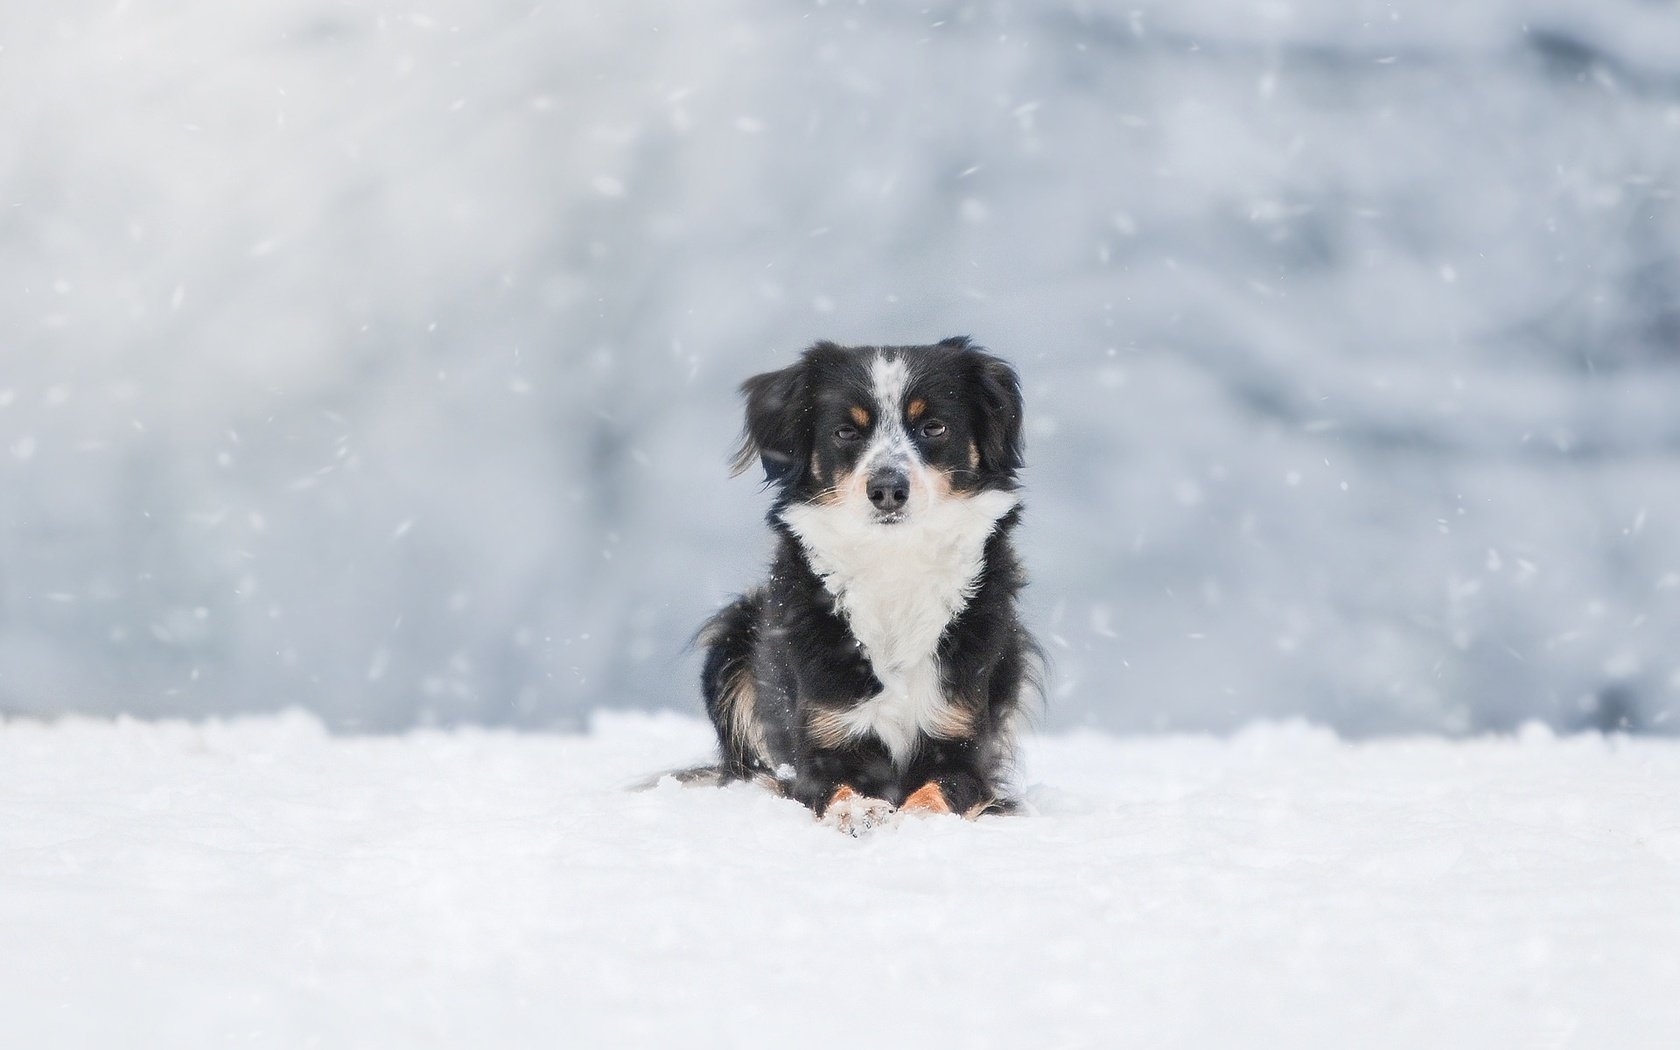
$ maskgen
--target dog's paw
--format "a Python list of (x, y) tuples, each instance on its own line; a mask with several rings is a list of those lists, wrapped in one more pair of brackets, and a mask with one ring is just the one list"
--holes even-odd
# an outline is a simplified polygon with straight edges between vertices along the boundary
[(937, 783), (930, 781), (907, 797), (900, 809), (904, 812), (926, 816), (930, 815), (949, 814), (953, 811), (942, 790)]
[(824, 809), (821, 819), (823, 823), (836, 828), (846, 834), (856, 837), (890, 822), (894, 814), (894, 806), (882, 799), (860, 795), (848, 786), (842, 785), (833, 795)]

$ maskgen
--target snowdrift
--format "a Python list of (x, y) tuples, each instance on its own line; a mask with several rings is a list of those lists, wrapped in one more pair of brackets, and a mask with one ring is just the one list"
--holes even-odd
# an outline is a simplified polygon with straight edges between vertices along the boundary
[(683, 717), (601, 716), (588, 737), (469, 730), (342, 738), (302, 715), (205, 724), (0, 722), (0, 1011), (9, 1045), (70, 1047), (295, 1046), (898, 1046), (1671, 1046), (1680, 1043), (1680, 854), (1680, 748), (1671, 742), (1556, 736), (1535, 727), (1513, 737), (1353, 744), (1306, 725), (1255, 726), (1230, 738), (1061, 735), (1032, 741), (1022, 776), (1032, 816), (916, 819), (855, 841), (814, 823), (801, 808), (748, 787), (621, 789), (645, 773), (705, 756), (706, 728)]

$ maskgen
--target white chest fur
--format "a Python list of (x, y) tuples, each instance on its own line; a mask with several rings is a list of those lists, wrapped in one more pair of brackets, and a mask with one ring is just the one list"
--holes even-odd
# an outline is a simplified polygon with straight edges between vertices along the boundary
[(945, 498), (917, 508), (905, 522), (879, 525), (855, 505), (794, 505), (780, 515), (794, 533), (867, 655), (883, 690), (841, 716), (850, 735), (875, 734), (902, 767), (912, 755), (918, 735), (949, 736), (963, 721), (944, 696), (935, 652), (947, 624), (965, 607), (980, 579), (986, 541), (998, 522), (1019, 500), (1013, 492), (987, 491), (968, 498)]

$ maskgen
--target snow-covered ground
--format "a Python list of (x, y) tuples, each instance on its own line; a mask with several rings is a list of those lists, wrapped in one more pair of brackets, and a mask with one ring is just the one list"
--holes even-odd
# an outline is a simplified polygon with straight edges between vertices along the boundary
[(1060, 735), (1034, 740), (1024, 760), (1029, 817), (916, 819), (854, 841), (816, 824), (798, 807), (747, 787), (623, 791), (637, 776), (705, 756), (705, 727), (679, 715), (598, 717), (588, 737), (468, 730), (387, 737), (333, 737), (312, 716), (294, 715), (224, 723), (0, 722), (0, 1024), (6, 1046), (997, 1046), (1677, 1046), (1680, 1032), (1680, 744), (1527, 730), (1514, 737), (1350, 743), (1301, 724), (1252, 727), (1231, 737)]

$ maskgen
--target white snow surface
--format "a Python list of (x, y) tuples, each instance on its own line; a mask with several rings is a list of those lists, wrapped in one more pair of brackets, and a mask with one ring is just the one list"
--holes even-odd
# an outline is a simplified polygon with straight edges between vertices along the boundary
[(912, 819), (854, 841), (816, 823), (799, 806), (750, 787), (624, 789), (639, 776), (705, 755), (708, 730), (692, 718), (619, 714), (595, 717), (589, 736), (472, 729), (344, 738), (304, 714), (207, 723), (72, 720), (0, 722), (0, 1011), (9, 1046), (1220, 1046), (1680, 1046), (1680, 744), (1647, 738), (1559, 737), (1532, 727), (1513, 736), (1350, 743), (1305, 724), (1258, 725), (1229, 737), (1069, 735), (1033, 739), (1022, 762), (1030, 815), (963, 822), (953, 817)]

